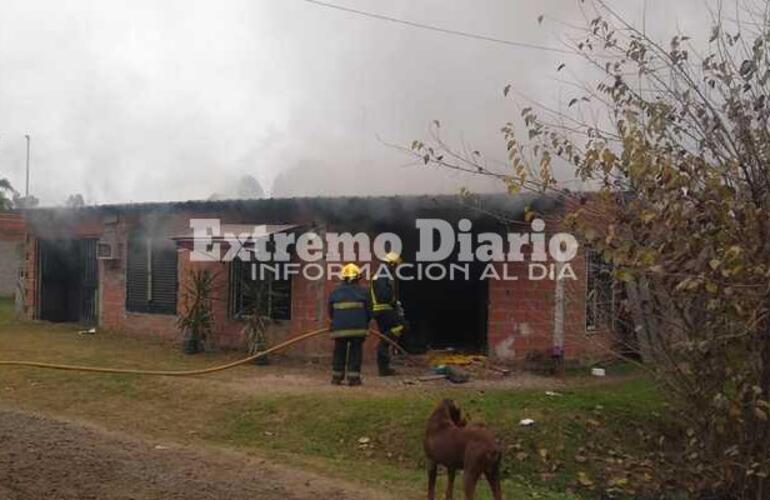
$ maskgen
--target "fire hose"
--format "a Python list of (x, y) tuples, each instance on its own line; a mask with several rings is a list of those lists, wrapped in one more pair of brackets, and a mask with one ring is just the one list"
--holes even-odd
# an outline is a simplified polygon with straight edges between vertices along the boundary
[[(60, 370), (102, 373), (125, 374), (160, 376), (190, 376), (203, 375), (230, 369), (251, 362), (256, 359), (286, 348), (294, 344), (327, 332), (329, 328), (321, 328), (287, 340), (263, 351), (258, 352), (248, 357), (225, 364), (202, 369), (190, 370), (152, 370), (130, 369), (84, 366), (28, 361), (6, 361), (0, 360), (0, 366), (13, 366)], [(407, 353), (404, 349), (391, 339), (376, 331), (370, 330), (375, 334), (404, 353)]]

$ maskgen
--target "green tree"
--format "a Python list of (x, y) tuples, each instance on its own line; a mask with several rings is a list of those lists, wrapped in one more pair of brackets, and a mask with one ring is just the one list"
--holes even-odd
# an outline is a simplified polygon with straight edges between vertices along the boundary
[(0, 178), (0, 211), (6, 210), (10, 210), (13, 206), (12, 197), (15, 192), (10, 183), (7, 179)]
[[(505, 171), (493, 171), (480, 153), (456, 151), (441, 140), (437, 122), (431, 141), (414, 141), (412, 151), (426, 163), (499, 178), (512, 193), (527, 189), (572, 198), (580, 208), (568, 218), (573, 228), (614, 267), (615, 279), (626, 286), (626, 306), (634, 312), (631, 321), (652, 370), (671, 397), (674, 421), (682, 425), (672, 442), (661, 449), (674, 454), (672, 482), (698, 495), (710, 494), (720, 498), (767, 498), (770, 491), (770, 218), (770, 4), (765, 0), (743, 5), (738, 20), (726, 21), (715, 14), (706, 52), (693, 48), (689, 36), (678, 35), (661, 45), (600, 0), (586, 3), (590, 17), (574, 50), (600, 75), (592, 83), (574, 82), (575, 93), (565, 110), (527, 104), (521, 111), (521, 119), (501, 127), (510, 163)], [(591, 197), (569, 192), (555, 180), (554, 168), (566, 168), (597, 189)], [(588, 123), (580, 118), (604, 107), (608, 119)], [(511, 85), (503, 93), (512, 94)]]

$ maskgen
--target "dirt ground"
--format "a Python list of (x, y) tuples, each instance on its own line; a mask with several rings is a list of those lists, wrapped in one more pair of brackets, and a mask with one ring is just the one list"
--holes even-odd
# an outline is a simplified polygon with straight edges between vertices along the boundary
[(17, 500), (50, 498), (63, 499), (282, 499), (290, 500), (313, 499), (385, 499), (389, 496), (338, 481), (272, 464), (234, 452), (209, 448), (191, 448), (159, 443), (151, 443), (105, 431), (91, 426), (0, 408), (0, 499)]
[[(352, 390), (356, 393), (364, 393), (368, 395), (387, 395), (406, 392), (413, 393), (431, 393), (442, 388), (452, 388), (465, 391), (484, 390), (524, 390), (528, 389), (557, 390), (569, 385), (574, 386), (583, 383), (598, 383), (602, 381), (589, 379), (582, 381), (571, 380), (567, 382), (558, 378), (540, 376), (518, 371), (506, 376), (478, 367), (467, 367), (463, 368), (470, 376), (470, 381), (462, 384), (453, 384), (446, 380), (419, 381), (421, 377), (434, 375), (424, 357), (414, 356), (407, 360), (402, 357), (395, 359), (393, 365), (397, 372), (397, 377), (378, 377), (375, 362), (371, 361), (364, 364), (362, 371), (363, 385)], [(331, 369), (328, 363), (305, 362), (292, 358), (276, 357), (270, 365), (252, 367), (251, 373), (247, 376), (216, 377), (208, 380), (226, 386), (228, 390), (244, 391), (248, 393), (275, 394), (309, 394), (346, 392), (352, 389), (335, 387), (329, 383)]]
[[(363, 455), (357, 446), (351, 456), (349, 446), (309, 428), (301, 418), (291, 427), (299, 438), (279, 447), (261, 439), (263, 433), (258, 419), (264, 410), (267, 420), (275, 418), (269, 402), (259, 406), (259, 396), (287, 404), (291, 415), (303, 415), (302, 396), (325, 405), (329, 400), (352, 401), (351, 409), (332, 410), (342, 421), (388, 404), (401, 395), (415, 402), (426, 402), (441, 395), (474, 396), (488, 392), (491, 400), (479, 400), (479, 411), (493, 408), (501, 394), (523, 390), (537, 393), (554, 389), (569, 398), (571, 389), (609, 381), (582, 374), (561, 379), (516, 372), (507, 377), (477, 366), (469, 369), (471, 381), (457, 385), (444, 380), (418, 381), (432, 372), (423, 357), (396, 358), (397, 377), (378, 378), (374, 361), (364, 362), (362, 387), (342, 387), (330, 385), (330, 362), (275, 355), (268, 366), (246, 365), (205, 376), (189, 377), (154, 377), (101, 375), (13, 367), (0, 370), (0, 500), (97, 498), (116, 499), (274, 499), (358, 499), (423, 498), (423, 472), (414, 468), (422, 454), (417, 452), (396, 465), (385, 445), (373, 455)], [(81, 337), (71, 326), (42, 323), (3, 323), (0, 317), (0, 347), (2, 358), (107, 367), (185, 370), (222, 365), (238, 358), (243, 353), (219, 352), (187, 357), (167, 342), (127, 337), (109, 332)], [(402, 437), (408, 434), (403, 426), (422, 420), (412, 409), (406, 409), (388, 431)], [(509, 491), (541, 492), (546, 490), (509, 479)], [(371, 436), (379, 428), (357, 425), (355, 436)], [(410, 452), (408, 446), (392, 446), (395, 454)], [(514, 409), (508, 419), (519, 418)], [(541, 401), (532, 410), (542, 411)]]

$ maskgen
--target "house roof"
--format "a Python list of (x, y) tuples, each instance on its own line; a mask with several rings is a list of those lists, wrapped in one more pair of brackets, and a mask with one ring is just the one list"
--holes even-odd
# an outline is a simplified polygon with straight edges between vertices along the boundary
[(250, 200), (202, 200), (100, 205), (75, 208), (36, 208), (23, 211), (26, 220), (36, 233), (46, 233), (63, 239), (84, 226), (96, 235), (104, 219), (152, 217), (158, 219), (181, 214), (202, 218), (219, 218), (223, 223), (236, 224), (302, 225), (307, 226), (321, 225), (333, 229), (353, 232), (374, 230), (379, 231), (403, 231), (405, 226), (415, 227), (415, 219), (441, 219), (453, 224), (463, 218), (470, 219), (476, 231), (493, 231), (523, 224), (525, 213), (528, 209), (545, 216), (563, 209), (565, 203), (561, 197), (526, 193), (513, 195), (503, 194), (487, 194), (467, 196), (455, 195), (431, 195), (344, 197), (273, 198)]
[[(213, 235), (209, 235), (204, 238), (207, 241), (223, 241), (228, 234), (235, 235), (241, 235), (247, 233), (251, 235), (255, 238), (263, 238), (278, 233), (289, 231), (298, 227), (297, 225), (290, 225), (282, 224), (278, 225), (262, 224), (221, 224), (219, 234)], [(193, 241), (196, 237), (193, 230), (189, 230), (177, 235), (171, 236), (171, 239), (183, 242)]]

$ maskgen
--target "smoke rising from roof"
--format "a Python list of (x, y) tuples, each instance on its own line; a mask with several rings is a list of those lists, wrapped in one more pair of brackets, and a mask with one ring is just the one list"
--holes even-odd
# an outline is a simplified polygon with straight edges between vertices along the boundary
[[(500, 91), (508, 83), (539, 100), (565, 102), (569, 99), (549, 77), (561, 61), (578, 64), (576, 58), (437, 33), (328, 9), (299, 0), (272, 1), (100, 1), (10, 0), (3, 3), (0, 21), (0, 177), (8, 177), (19, 190), (24, 184), (24, 133), (32, 134), (32, 192), (46, 204), (61, 204), (69, 194), (82, 193), (88, 203), (204, 199), (226, 190), (245, 175), (254, 177), (270, 196), (391, 194), (456, 192), (462, 185), (481, 191), (500, 189), (495, 182), (415, 165), (412, 159), (386, 144), (408, 145), (414, 138), (424, 138), (433, 118), (444, 124), (449, 142), (468, 145), (504, 160), (506, 151), (498, 128), (517, 115), (517, 109)], [(578, 1), (442, 0), (380, 2), (369, 0), (354, 3), (355, 8), (484, 35), (558, 47), (565, 29), (550, 18), (582, 24)], [(670, 33), (677, 25), (705, 32), (701, 1), (647, 0), (647, 16), (661, 33)], [(624, 13), (638, 20), (643, 1), (623, 2)], [(539, 13), (548, 16), (542, 26), (537, 23)], [(353, 6), (353, 1), (335, 0), (338, 4)]]

